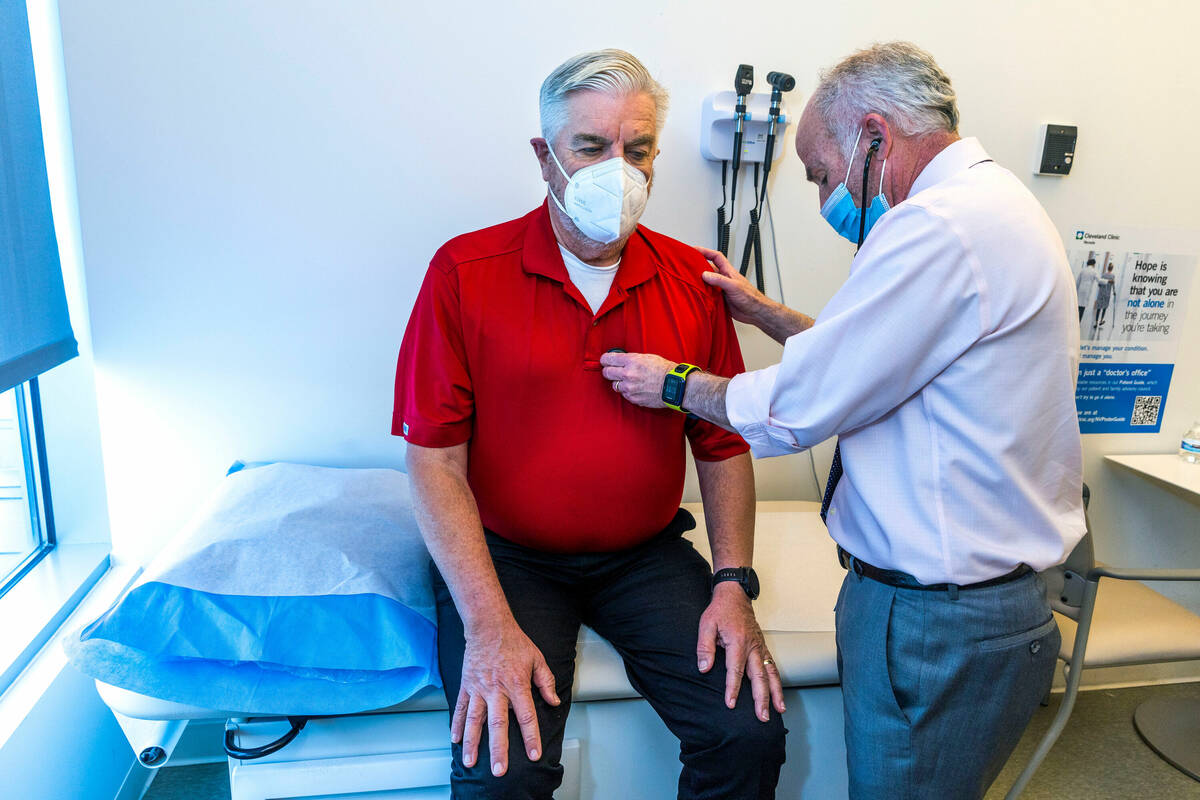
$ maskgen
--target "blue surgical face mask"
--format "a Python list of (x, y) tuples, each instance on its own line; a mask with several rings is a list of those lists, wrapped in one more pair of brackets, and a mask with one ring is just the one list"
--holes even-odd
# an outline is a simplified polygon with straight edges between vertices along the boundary
[[(858, 239), (862, 212), (855, 204), (846, 183), (849, 178), (853, 162), (853, 155), (861, 138), (862, 130), (860, 126), (847, 170), (846, 178), (840, 183), (821, 208), (821, 214), (837, 233), (853, 243), (859, 244)], [(891, 208), (882, 191), (883, 178), (886, 167), (886, 159), (881, 169), (879, 191), (868, 206), (863, 233), (864, 239), (876, 222)]]

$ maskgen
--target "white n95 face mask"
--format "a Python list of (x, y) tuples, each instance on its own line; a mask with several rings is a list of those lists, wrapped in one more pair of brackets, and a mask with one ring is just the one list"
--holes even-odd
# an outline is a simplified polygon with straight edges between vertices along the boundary
[(547, 142), (551, 157), (568, 182), (564, 192), (564, 200), (560, 202), (551, 188), (550, 195), (562, 212), (570, 218), (584, 235), (599, 243), (608, 244), (628, 235), (635, 229), (644, 210), (648, 196), (648, 183), (645, 174), (631, 165), (624, 158), (618, 157), (584, 167), (569, 177)]

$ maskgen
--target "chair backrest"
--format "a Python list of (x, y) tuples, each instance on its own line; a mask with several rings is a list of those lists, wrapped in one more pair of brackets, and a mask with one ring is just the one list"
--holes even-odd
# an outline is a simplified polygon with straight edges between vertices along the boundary
[(1095, 566), (1093, 540), (1087, 511), (1090, 501), (1090, 488), (1084, 483), (1082, 490), (1085, 515), (1085, 534), (1063, 563), (1040, 573), (1046, 585), (1047, 599), (1053, 609), (1073, 619), (1077, 619), (1079, 608), (1082, 602), (1084, 585), (1087, 573)]

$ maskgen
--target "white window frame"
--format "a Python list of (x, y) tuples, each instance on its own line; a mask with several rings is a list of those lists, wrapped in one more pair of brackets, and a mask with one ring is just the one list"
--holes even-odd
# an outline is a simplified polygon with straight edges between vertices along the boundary
[(45, 441), (42, 427), (40, 394), (36, 377), (13, 388), (15, 392), (19, 434), (25, 473), (25, 499), (34, 537), (34, 548), (7, 574), (0, 575), (0, 599), (6, 594), (45, 557), (54, 549), (56, 542), (53, 513), (45, 455)]

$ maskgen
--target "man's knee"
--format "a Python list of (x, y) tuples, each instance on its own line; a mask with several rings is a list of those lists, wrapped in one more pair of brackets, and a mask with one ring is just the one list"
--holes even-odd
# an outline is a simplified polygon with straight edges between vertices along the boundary
[(786, 731), (781, 717), (773, 711), (771, 717), (765, 724), (753, 716), (742, 725), (737, 726), (734, 750), (739, 758), (756, 759), (761, 763), (783, 763), (785, 756), (785, 747)]
[(562, 781), (563, 767), (548, 754), (535, 762), (529, 760), (521, 750), (510, 751), (507, 769), (503, 776), (492, 775), (490, 759), (484, 750), (473, 768), (462, 767), (460, 746), (455, 746), (452, 779), (452, 793), (455, 800), (473, 800), (477, 798), (491, 800), (549, 800)]
[(714, 715), (708, 718), (701, 748), (712, 753), (719, 753), (721, 758), (732, 768), (736, 769), (741, 765), (751, 769), (764, 764), (782, 764), (785, 756), (785, 744), (786, 730), (780, 716), (772, 711), (771, 718), (764, 723), (754, 715), (752, 710), (739, 707), (736, 712)]

